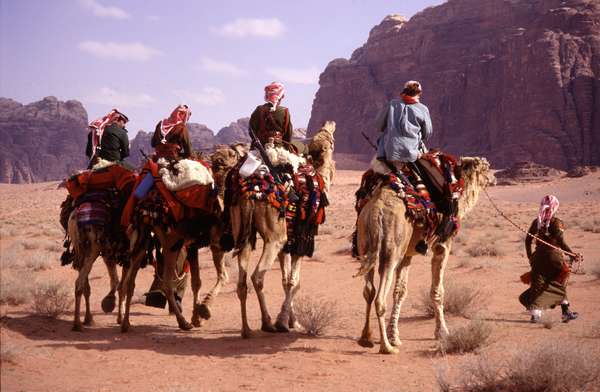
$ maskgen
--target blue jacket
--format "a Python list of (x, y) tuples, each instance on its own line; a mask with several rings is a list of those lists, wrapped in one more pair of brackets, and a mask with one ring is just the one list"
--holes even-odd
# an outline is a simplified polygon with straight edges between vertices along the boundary
[(376, 121), (376, 128), (383, 133), (378, 140), (378, 145), (377, 158), (385, 157), (388, 161), (414, 162), (418, 159), (421, 144), (432, 136), (432, 124), (428, 108), (424, 104), (418, 103), (410, 104), (406, 104), (400, 99), (393, 99), (389, 103), (379, 114)]

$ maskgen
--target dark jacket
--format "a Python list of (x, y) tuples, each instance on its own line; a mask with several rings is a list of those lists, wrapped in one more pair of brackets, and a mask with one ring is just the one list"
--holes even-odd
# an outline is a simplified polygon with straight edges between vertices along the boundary
[(162, 141), (161, 126), (161, 122), (159, 122), (156, 127), (151, 142), (151, 146), (155, 148), (157, 157), (161, 157), (173, 159), (183, 158), (186, 159), (190, 157), (192, 153), (192, 147), (187, 126), (181, 124), (176, 126), (166, 135), (164, 144)]
[(271, 106), (270, 102), (257, 107), (253, 112), (250, 118), (250, 125), (260, 141), (264, 145), (271, 138), (275, 139), (275, 142), (283, 140), (285, 142), (290, 143), (292, 138), (293, 128), (290, 117), (289, 111), (286, 107), (278, 106), (276, 110), (272, 112), (270, 110)]
[[(540, 242), (536, 242), (536, 247), (534, 252), (532, 252), (532, 244), (533, 238), (528, 235), (525, 241), (526, 252), (532, 267), (532, 273), (540, 274), (549, 280), (554, 280), (561, 272), (564, 262), (563, 253)], [(532, 223), (528, 232), (553, 245), (561, 249), (572, 253), (571, 249), (566, 243), (564, 239), (564, 224), (559, 218), (553, 217), (550, 223), (547, 231), (538, 232), (537, 223), (537, 218)]]
[(110, 161), (121, 161), (129, 156), (129, 142), (127, 130), (118, 126), (115, 122), (106, 126), (103, 133), (100, 145), (96, 152), (93, 151), (92, 136), (92, 130), (88, 134), (88, 141), (86, 149), (86, 155), (91, 159), (95, 152), (97, 157)]

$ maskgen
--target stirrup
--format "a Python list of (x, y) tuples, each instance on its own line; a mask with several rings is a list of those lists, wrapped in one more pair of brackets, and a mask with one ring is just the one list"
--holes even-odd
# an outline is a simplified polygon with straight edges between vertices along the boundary
[(567, 312), (562, 314), (562, 321), (563, 323), (567, 323), (572, 320), (574, 320), (578, 318), (578, 313), (576, 312), (569, 311)]

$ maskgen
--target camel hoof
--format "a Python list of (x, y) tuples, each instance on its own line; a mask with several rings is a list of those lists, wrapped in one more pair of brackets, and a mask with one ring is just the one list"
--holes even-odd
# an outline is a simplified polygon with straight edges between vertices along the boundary
[(277, 331), (277, 330), (273, 324), (269, 322), (270, 323), (263, 322), (261, 328), (262, 331), (270, 333), (276, 333)]
[(193, 325), (186, 321), (178, 323), (181, 330), (191, 330), (193, 327)]
[(102, 301), (101, 303), (101, 307), (104, 313), (111, 313), (114, 309), (116, 305), (116, 299), (115, 295), (110, 295), (105, 296)]
[(390, 345), (391, 346), (386, 346), (382, 345), (379, 352), (382, 354), (397, 354), (399, 353), (399, 349), (396, 348)]
[(434, 336), (436, 340), (440, 340), (445, 338), (449, 336), (449, 331), (446, 329), (439, 329), (441, 330), (436, 330)]
[(279, 321), (278, 320), (275, 324), (275, 328), (277, 332), (279, 332), (286, 333), (290, 331), (288, 326), (283, 323)]
[(120, 314), (117, 318), (116, 322), (119, 326), (122, 322), (122, 317)]
[(374, 344), (372, 340), (367, 338), (361, 338), (358, 340), (358, 344), (363, 347), (368, 348), (370, 348), (374, 347)]
[(92, 317), (90, 316), (91, 317), (86, 317), (84, 320), (83, 324), (87, 326), (90, 326), (94, 325), (94, 322)]
[(82, 332), (83, 330), (83, 328), (81, 324), (74, 324), (72, 328), (72, 331), (77, 332)]
[(122, 333), (126, 333), (128, 332), (130, 327), (130, 323), (128, 322), (123, 321), (121, 324), (121, 331)]
[(209, 308), (204, 304), (201, 304), (196, 306), (196, 310), (201, 318), (208, 320), (211, 318), (211, 313)]
[(391, 339), (390, 342), (391, 345), (395, 347), (399, 347), (403, 344), (402, 343), (400, 339)]
[(242, 329), (241, 333), (241, 337), (244, 339), (249, 339), (253, 337), (253, 332), (249, 329)]
[(194, 317), (193, 315), (191, 322), (193, 326), (197, 328), (202, 326), (204, 320), (199, 318), (196, 314)]

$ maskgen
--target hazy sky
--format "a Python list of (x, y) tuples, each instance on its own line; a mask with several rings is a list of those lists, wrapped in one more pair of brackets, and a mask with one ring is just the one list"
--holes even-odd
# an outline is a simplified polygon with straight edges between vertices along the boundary
[(306, 127), (315, 94), (318, 88), (318, 77), (330, 60), (348, 56), (366, 41), (370, 29), (390, 13), (398, 13), (408, 17), (429, 6), (441, 4), (444, 0), (338, 0), (222, 1), (186, 0), (173, 1), (155, 0), (0, 0), (0, 95), (28, 104), (51, 94), (62, 100), (75, 99), (82, 101), (91, 119), (103, 115), (115, 105), (130, 117), (129, 130), (134, 135), (139, 129), (150, 130), (179, 103), (189, 103), (193, 113), (191, 121), (206, 124), (215, 131), (241, 117), (249, 116), (255, 106), (263, 103), (263, 86), (274, 80), (283, 81), (287, 90), (285, 105), (290, 107), (294, 127)]

